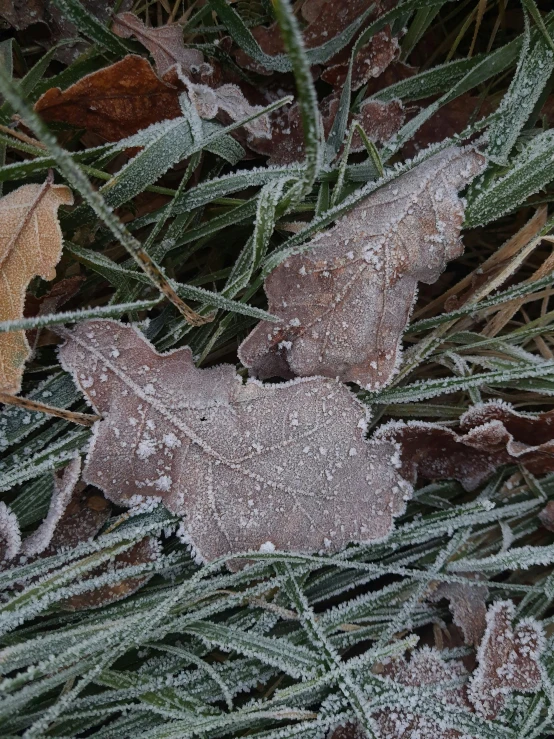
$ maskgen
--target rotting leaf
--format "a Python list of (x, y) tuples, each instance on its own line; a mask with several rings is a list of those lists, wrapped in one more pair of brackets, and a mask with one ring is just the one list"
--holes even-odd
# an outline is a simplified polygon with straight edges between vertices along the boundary
[[(56, 274), (55, 269), (62, 253), (62, 235), (56, 212), (61, 204), (73, 204), (72, 192), (65, 185), (53, 185), (49, 177), (43, 185), (34, 184), (24, 185), (0, 199), (0, 278), (2, 285), (0, 296), (0, 321), (22, 319), (27, 286), (36, 275), (46, 280), (53, 280)], [(31, 351), (24, 330), (0, 334), (0, 392), (16, 395), (20, 390), (24, 365)]]
[(516, 411), (510, 404), (500, 400), (492, 400), (486, 403), (473, 406), (461, 416), (459, 424), (461, 433), (439, 423), (415, 421), (401, 422), (394, 421), (381, 427), (375, 434), (376, 438), (398, 442), (402, 449), (402, 470), (405, 477), (414, 483), (421, 476), (427, 480), (454, 479), (460, 481), (466, 490), (473, 490), (493, 473), (500, 465), (510, 463), (522, 463), (534, 474), (540, 475), (554, 470), (554, 411), (535, 414)]
[(185, 49), (182, 28), (179, 24), (171, 24), (158, 27), (147, 27), (142, 20), (132, 13), (126, 12), (115, 16), (111, 30), (117, 35), (124, 38), (135, 36), (152, 55), (158, 73), (162, 78), (168, 70), (176, 64), (180, 65), (183, 71), (187, 74), (204, 64), (204, 57), (201, 51), (194, 49)]
[(276, 549), (309, 552), (323, 550), (336, 551), (351, 541), (373, 541), (389, 534), (394, 517), (403, 511), (411, 490), (398, 474), (396, 445), (365, 442), (366, 411), (345, 385), (318, 377), (270, 386), (251, 380), (244, 386), (231, 364), (200, 370), (195, 368), (188, 347), (161, 356), (135, 329), (113, 321), (90, 321), (63, 335), (68, 339), (59, 351), (62, 365), (105, 418), (96, 425), (84, 475), (87, 481), (101, 488), (112, 501), (129, 506), (136, 495), (160, 498), (169, 510), (184, 517), (183, 534), (200, 560), (207, 561), (237, 552)]
[[(438, 691), (437, 699), (444, 703), (461, 708), (468, 708), (464, 685), (444, 689), (443, 684), (465, 678), (467, 673), (462, 663), (457, 660), (445, 661), (437, 650), (427, 647), (412, 651), (409, 661), (404, 657), (395, 658), (385, 665), (384, 674), (389, 680), (407, 686), (419, 687), (426, 686), (436, 686)], [(417, 713), (417, 703), (404, 709), (395, 708), (380, 711), (375, 715), (380, 737), (391, 739), (411, 739), (416, 736), (420, 739), (462, 739), (462, 734), (456, 730), (442, 726), (431, 717)]]
[(179, 89), (158, 77), (147, 60), (137, 55), (129, 55), (119, 61), (84, 77), (64, 91), (59, 88), (50, 88), (37, 101), (35, 109), (46, 122), (64, 122), (95, 133), (107, 141), (118, 141), (162, 120), (173, 119), (182, 115), (179, 103)]
[(271, 272), (265, 282), (270, 312), (282, 320), (281, 326), (260, 322), (239, 348), (240, 360), (259, 378), (321, 375), (355, 383), (371, 390), (383, 388), (394, 375), (400, 359), (400, 341), (416, 296), (418, 281), (432, 283), (439, 277), (447, 262), (464, 252), (460, 234), (464, 210), (458, 191), (472, 180), (484, 167), (485, 158), (471, 148), (449, 147), (370, 195), (356, 206), (331, 229), (316, 236), (306, 251), (288, 258)]
[(21, 546), (21, 536), (19, 524), (16, 516), (4, 502), (0, 502), (0, 570), (6, 565), (6, 563), (16, 557), (20, 550)]
[(494, 719), (503, 708), (507, 696), (515, 691), (524, 692), (535, 692), (541, 685), (540, 656), (544, 648), (544, 637), (542, 626), (534, 619), (523, 619), (512, 629), (512, 624), (515, 614), (515, 607), (512, 601), (501, 601), (492, 605), (487, 612), (487, 627), (477, 655), (479, 664), (472, 677), (468, 690), (468, 696), (477, 713), (488, 719)]
[[(489, 592), (487, 586), (474, 586), (456, 582), (450, 583), (444, 581), (427, 595), (427, 600), (437, 603), (443, 598), (449, 600), (449, 607), (453, 617), (454, 624), (460, 628), (463, 633), (465, 644), (477, 647), (483, 636), (486, 625), (486, 600)], [(475, 574), (467, 573), (468, 578), (475, 579)]]

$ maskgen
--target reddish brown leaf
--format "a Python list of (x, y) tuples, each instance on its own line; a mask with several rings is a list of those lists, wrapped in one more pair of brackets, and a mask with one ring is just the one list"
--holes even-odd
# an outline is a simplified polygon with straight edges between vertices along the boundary
[(346, 387), (332, 380), (314, 378), (266, 387), (253, 380), (243, 386), (232, 365), (196, 370), (188, 347), (161, 356), (135, 329), (112, 321), (90, 321), (65, 334), (68, 342), (59, 350), (62, 365), (105, 418), (96, 425), (84, 478), (99, 487), (116, 503), (130, 505), (139, 496), (156, 497), (176, 514), (185, 516), (182, 534), (202, 560), (212, 560), (235, 552), (278, 549), (298, 551), (338, 550), (350, 541), (370, 541), (384, 537), (391, 530), (393, 518), (403, 510), (410, 491), (396, 471), (396, 446), (387, 443), (375, 445), (364, 440), (365, 410)]
[(46, 122), (65, 122), (98, 134), (106, 141), (118, 141), (154, 123), (180, 116), (181, 112), (178, 99), (179, 89), (159, 79), (147, 60), (139, 56), (129, 55), (119, 62), (86, 76), (63, 92), (58, 88), (52, 88), (42, 95), (35, 105), (35, 109)]
[[(427, 596), (427, 601), (438, 602), (442, 599), (448, 599), (454, 623), (462, 630), (466, 644), (477, 647), (481, 640), (485, 630), (486, 622), (486, 600), (489, 592), (487, 586), (473, 586), (460, 583), (451, 583), (443, 582)], [(469, 574), (468, 578), (475, 579), (474, 575)]]
[(448, 261), (461, 254), (464, 249), (459, 236), (463, 218), (463, 204), (457, 193), (484, 167), (484, 157), (473, 150), (451, 147), (376, 191), (356, 206), (331, 229), (316, 236), (303, 253), (289, 257), (268, 276), (265, 283), (270, 312), (282, 320), (281, 326), (262, 321), (239, 347), (239, 358), (259, 378), (321, 375), (355, 383), (372, 390), (382, 387), (390, 381), (399, 362), (401, 336), (411, 312), (419, 280), (430, 284), (437, 279)]
[(192, 68), (197, 68), (204, 64), (204, 58), (202, 52), (196, 49), (186, 49), (184, 44), (182, 27), (177, 24), (167, 25), (159, 27), (148, 27), (134, 13), (127, 12), (116, 15), (111, 30), (117, 35), (124, 38), (135, 36), (153, 56), (158, 74), (162, 77), (175, 64), (180, 65), (185, 73), (190, 74)]
[[(25, 300), (25, 304), (24, 317), (30, 317), (48, 315), (57, 312), (63, 305), (74, 297), (79, 290), (81, 285), (85, 278), (81, 276), (73, 276), (59, 281), (44, 295), (38, 298), (28, 293)], [(33, 329), (26, 332), (28, 341), (31, 347), (36, 347), (39, 334), (46, 334), (46, 337), (41, 335), (40, 346), (53, 343), (57, 343), (58, 339), (54, 333), (47, 330)]]
[[(128, 577), (112, 584), (102, 586), (78, 595), (74, 595), (65, 602), (65, 607), (71, 610), (78, 610), (86, 608), (99, 608), (129, 596), (135, 592), (151, 578), (153, 574), (149, 573), (135, 577)], [(86, 579), (110, 573), (115, 573), (127, 567), (156, 562), (160, 554), (160, 546), (158, 540), (147, 536), (125, 552), (116, 556), (112, 562), (103, 565), (89, 572)]]
[[(359, 122), (369, 139), (374, 143), (385, 143), (400, 129), (404, 122), (405, 112), (402, 103), (398, 100), (383, 102), (376, 100), (368, 100), (360, 105), (360, 112), (350, 116), (349, 122), (355, 120)], [(356, 152), (366, 150), (360, 135), (357, 131), (353, 137), (351, 151)]]
[(554, 501), (549, 501), (539, 514), (539, 518), (543, 526), (550, 531), (554, 531)]
[[(379, 77), (396, 58), (399, 48), (397, 40), (392, 36), (390, 28), (386, 27), (372, 38), (368, 44), (364, 45), (358, 54), (353, 65), (351, 86), (353, 90), (357, 90), (373, 78)], [(346, 80), (350, 58), (350, 50), (346, 49), (331, 60), (331, 66), (327, 67), (321, 76), (323, 80), (334, 87), (341, 88)]]
[(514, 604), (510, 601), (500, 601), (491, 606), (487, 613), (487, 628), (478, 652), (478, 666), (472, 677), (468, 691), (468, 696), (477, 713), (488, 719), (493, 719), (501, 712), (507, 696), (515, 691), (524, 692), (535, 692), (541, 685), (541, 675), (539, 662), (544, 646), (544, 637), (542, 626), (533, 619), (523, 619), (512, 629), (512, 624), (515, 614)]
[(404, 476), (414, 482), (419, 476), (428, 480), (447, 479), (457, 479), (468, 490), (473, 490), (502, 464), (522, 462), (534, 475), (554, 471), (554, 411), (536, 414), (517, 412), (506, 402), (494, 400), (487, 403), (471, 407), (460, 419), (460, 433), (441, 424), (415, 421), (390, 423), (379, 429), (375, 438), (399, 442), (402, 449), (402, 468)]

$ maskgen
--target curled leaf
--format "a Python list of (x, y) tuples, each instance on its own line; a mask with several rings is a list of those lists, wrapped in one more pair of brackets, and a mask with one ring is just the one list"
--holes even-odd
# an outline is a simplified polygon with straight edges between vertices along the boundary
[(394, 518), (403, 510), (411, 490), (397, 473), (396, 445), (364, 441), (365, 410), (347, 388), (335, 381), (317, 377), (268, 387), (251, 380), (244, 386), (230, 364), (202, 370), (195, 369), (188, 347), (161, 356), (135, 329), (112, 321), (90, 321), (65, 334), (68, 342), (60, 349), (60, 361), (104, 418), (96, 424), (84, 476), (118, 504), (131, 504), (134, 496), (157, 497), (175, 514), (185, 516), (183, 534), (201, 560), (210, 560), (237, 552), (276, 549), (308, 552), (323, 550), (336, 551), (351, 541), (371, 541), (388, 535)]
[[(72, 192), (64, 185), (53, 185), (48, 179), (43, 185), (33, 184), (22, 186), (0, 199), (0, 279), (2, 286), (0, 293), (0, 321), (22, 319), (27, 286), (36, 275), (52, 281), (55, 277), (55, 267), (61, 257), (62, 247), (62, 236), (56, 212), (61, 204), (73, 204)], [(24, 330), (0, 334), (0, 391), (10, 394), (17, 394), (21, 387), (21, 380), (25, 363), (31, 352)]]
[(84, 77), (64, 91), (59, 88), (51, 88), (42, 95), (35, 105), (35, 109), (46, 122), (65, 122), (95, 133), (107, 141), (118, 141), (162, 120), (173, 119), (181, 115), (178, 97), (180, 90), (158, 77), (147, 60), (135, 55), (128, 55), (120, 61)]
[(388, 423), (375, 433), (379, 439), (399, 442), (402, 449), (402, 468), (404, 476), (414, 482), (419, 476), (429, 480), (456, 478), (468, 490), (473, 490), (502, 464), (522, 462), (533, 474), (542, 474), (554, 470), (554, 411), (535, 414), (515, 411), (508, 403), (498, 400), (493, 401), (471, 407), (460, 419), (460, 434), (451, 428), (435, 423), (415, 421)]
[(112, 31), (117, 35), (124, 38), (135, 36), (153, 56), (158, 74), (163, 77), (168, 70), (177, 63), (187, 73), (205, 63), (202, 52), (196, 49), (185, 49), (182, 28), (179, 24), (171, 24), (159, 27), (147, 27), (142, 20), (132, 13), (126, 12), (115, 16), (112, 26)]
[(401, 337), (414, 303), (418, 281), (432, 283), (438, 278), (448, 261), (462, 254), (463, 246), (459, 236), (465, 210), (457, 192), (484, 168), (484, 157), (474, 150), (452, 147), (439, 153), (370, 195), (356, 206), (331, 229), (316, 236), (305, 252), (289, 257), (272, 271), (265, 282), (270, 312), (282, 320), (282, 325), (260, 322), (239, 348), (240, 360), (259, 378), (321, 375), (355, 383), (371, 390), (382, 388), (390, 381), (399, 363)]
[(544, 648), (544, 637), (542, 626), (533, 619), (523, 619), (513, 628), (512, 624), (515, 614), (515, 608), (512, 601), (500, 601), (491, 606), (487, 613), (487, 627), (477, 655), (479, 664), (471, 679), (467, 695), (478, 713), (489, 719), (495, 718), (503, 708), (507, 696), (515, 691), (524, 692), (535, 692), (541, 685), (540, 656)]
[(437, 602), (444, 598), (448, 600), (454, 623), (462, 630), (465, 643), (472, 646), (478, 646), (484, 633), (486, 624), (486, 599), (489, 593), (487, 586), (475, 586), (458, 583), (452, 583), (442, 582), (427, 597), (428, 601)]

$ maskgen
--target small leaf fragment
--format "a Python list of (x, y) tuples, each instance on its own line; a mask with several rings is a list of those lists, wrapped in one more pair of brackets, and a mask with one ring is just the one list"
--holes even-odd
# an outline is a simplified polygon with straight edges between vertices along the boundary
[(112, 501), (130, 506), (136, 495), (159, 498), (172, 512), (185, 517), (182, 534), (200, 560), (206, 561), (247, 550), (336, 551), (351, 541), (367, 542), (386, 537), (392, 526), (393, 518), (403, 511), (411, 489), (397, 473), (396, 445), (364, 441), (366, 411), (345, 385), (319, 377), (268, 386), (252, 380), (244, 386), (230, 364), (202, 370), (195, 369), (188, 347), (161, 356), (135, 329), (113, 321), (90, 321), (65, 334), (67, 342), (60, 350), (60, 360), (94, 407), (101, 411), (104, 419), (97, 423), (84, 474), (85, 480), (101, 488)]
[(239, 348), (239, 359), (259, 378), (321, 375), (355, 383), (371, 390), (382, 388), (391, 380), (399, 364), (401, 337), (414, 303), (418, 281), (432, 283), (439, 277), (447, 262), (464, 252), (460, 234), (464, 209), (458, 192), (484, 168), (485, 158), (473, 149), (449, 147), (368, 196), (329, 230), (316, 236), (307, 250), (287, 258), (269, 274), (265, 282), (270, 312), (282, 320), (280, 327), (261, 321)]
[(435, 603), (444, 598), (449, 601), (449, 608), (452, 613), (454, 622), (462, 631), (466, 645), (477, 647), (483, 636), (486, 625), (486, 600), (489, 591), (486, 586), (477, 586), (467, 585), (457, 582), (443, 582), (427, 596), (427, 600)]
[(488, 719), (495, 718), (501, 711), (507, 696), (515, 691), (527, 693), (537, 691), (541, 684), (540, 656), (544, 648), (544, 636), (542, 627), (537, 621), (530, 619), (521, 620), (516, 626), (511, 627), (515, 614), (515, 607), (512, 601), (500, 601), (491, 606), (487, 613), (487, 628), (478, 651), (478, 666), (473, 675), (468, 690), (468, 696), (475, 708), (476, 712)]
[[(48, 180), (42, 185), (34, 184), (24, 185), (0, 199), (0, 280), (2, 287), (0, 294), (0, 321), (22, 319), (27, 286), (36, 275), (52, 281), (55, 277), (55, 267), (61, 257), (62, 247), (62, 235), (56, 212), (61, 204), (73, 204), (72, 192), (65, 185), (54, 185)], [(0, 334), (0, 392), (17, 395), (21, 387), (21, 380), (25, 363), (31, 352), (24, 330)]]

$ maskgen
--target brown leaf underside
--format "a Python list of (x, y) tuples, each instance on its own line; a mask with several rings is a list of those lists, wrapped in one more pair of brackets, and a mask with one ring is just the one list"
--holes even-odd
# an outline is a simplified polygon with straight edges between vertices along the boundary
[(140, 496), (157, 496), (173, 512), (184, 517), (184, 536), (201, 559), (208, 560), (238, 552), (277, 549), (307, 552), (325, 550), (336, 551), (351, 541), (370, 541), (384, 537), (391, 529), (393, 517), (403, 511), (410, 490), (397, 472), (396, 446), (388, 443), (368, 443), (364, 440), (365, 410), (345, 386), (320, 377), (267, 387), (253, 380), (243, 385), (230, 364), (197, 371), (188, 347), (161, 356), (136, 330), (112, 321), (90, 321), (65, 334), (68, 342), (60, 349), (60, 361), (104, 418), (96, 425), (84, 479), (102, 489), (117, 504), (130, 505)]
[(415, 299), (418, 281), (432, 283), (439, 277), (447, 262), (464, 252), (459, 236), (463, 218), (463, 205), (457, 193), (484, 168), (484, 157), (473, 150), (452, 147), (439, 153), (370, 195), (356, 206), (331, 229), (316, 236), (303, 253), (289, 257), (268, 276), (265, 283), (270, 312), (283, 320), (281, 326), (261, 321), (239, 348), (239, 358), (259, 378), (321, 375), (355, 383), (371, 390), (381, 388), (390, 381), (398, 364), (401, 338)]

